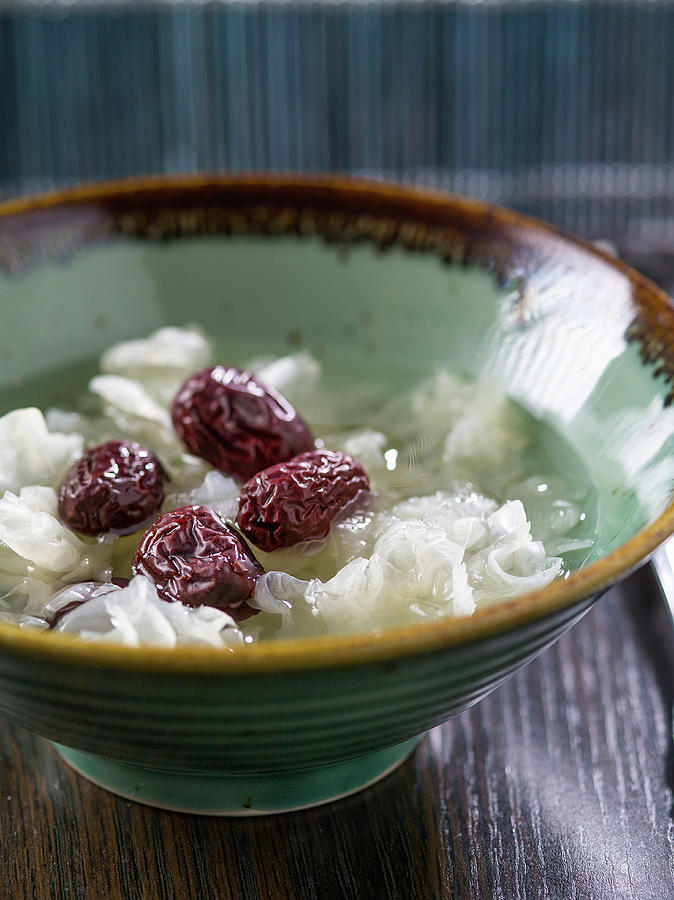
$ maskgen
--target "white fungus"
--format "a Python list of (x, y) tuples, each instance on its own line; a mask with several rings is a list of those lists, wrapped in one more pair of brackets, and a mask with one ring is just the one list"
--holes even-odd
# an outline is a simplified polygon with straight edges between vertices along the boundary
[(25, 408), (11, 411), (0, 418), (0, 493), (7, 491), (18, 492), (21, 488), (31, 485), (58, 486), (68, 468), (82, 452), (83, 438), (77, 433), (65, 434), (50, 431), (42, 413), (37, 408)]

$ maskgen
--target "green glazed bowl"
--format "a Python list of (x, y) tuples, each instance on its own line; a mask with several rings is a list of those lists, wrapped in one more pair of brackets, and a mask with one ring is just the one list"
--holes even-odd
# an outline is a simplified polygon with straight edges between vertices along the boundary
[(31, 402), (46, 406), (61, 367), (83, 364), (115, 341), (146, 333), (164, 324), (198, 323), (215, 336), (226, 334), (263, 352), (306, 345), (325, 360), (347, 365), (396, 361), (430, 373), (439, 363), (497, 380), (508, 394), (557, 430), (586, 466), (596, 482), (599, 499), (598, 550), (578, 571), (542, 590), (457, 618), (364, 634), (251, 645), (231, 653), (199, 648), (136, 650), (0, 625), (0, 713), (55, 742), (65, 759), (87, 777), (125, 796), (168, 808), (219, 814), (249, 814), (301, 808), (355, 791), (391, 770), (426, 731), (476, 702), (544, 649), (584, 614), (609, 585), (639, 564), (674, 530), (671, 494), (674, 471), (674, 310), (663, 293), (641, 276), (601, 252), (535, 221), (459, 198), (334, 178), (203, 177), (130, 181), (8, 203), (0, 208), (0, 411)]

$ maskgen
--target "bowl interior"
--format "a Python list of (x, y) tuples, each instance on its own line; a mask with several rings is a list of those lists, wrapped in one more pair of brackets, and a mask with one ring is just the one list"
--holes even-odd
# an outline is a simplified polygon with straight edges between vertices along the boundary
[(392, 220), (369, 215), (364, 238), (347, 215), (325, 225), (301, 229), (301, 203), (285, 204), (290, 219), (277, 218), (263, 226), (233, 228), (231, 218), (219, 234), (195, 234), (202, 211), (189, 197), (183, 198), (180, 222), (149, 221), (143, 197), (130, 198), (124, 219), (101, 203), (58, 207), (47, 215), (33, 212), (6, 219), (0, 236), (3, 331), (0, 340), (0, 410), (31, 404), (62, 404), (83, 389), (98, 353), (115, 341), (149, 333), (164, 324), (198, 323), (233, 356), (222, 361), (238, 364), (255, 355), (309, 349), (335, 378), (358, 379), (362, 374), (396, 391), (444, 366), (496, 382), (516, 401), (552, 428), (545, 432), (546, 454), (571, 476), (586, 469), (596, 487), (597, 546), (572, 562), (582, 566), (614, 550), (660, 514), (669, 502), (674, 473), (674, 409), (666, 407), (668, 386), (643, 359), (644, 345), (630, 338), (638, 315), (634, 284), (622, 270), (589, 249), (517, 220), (478, 228), (468, 206), (443, 200), (450, 230), (437, 221), (415, 241), (404, 236), (415, 228), (412, 214), (398, 211), (395, 234), (383, 241), (373, 225)]

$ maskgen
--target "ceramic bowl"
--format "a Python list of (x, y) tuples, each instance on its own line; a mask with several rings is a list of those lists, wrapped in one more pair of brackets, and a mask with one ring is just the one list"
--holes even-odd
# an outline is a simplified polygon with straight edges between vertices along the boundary
[(578, 571), (540, 591), (458, 618), (364, 634), (259, 644), (230, 653), (198, 648), (132, 649), (0, 626), (0, 712), (57, 744), (66, 760), (92, 780), (128, 797), (170, 808), (212, 813), (247, 814), (300, 808), (347, 794), (381, 777), (405, 756), (424, 732), (473, 704), (534, 657), (582, 616), (605, 589), (644, 560), (674, 529), (671, 491), (673, 468), (674, 310), (655, 285), (617, 261), (536, 221), (463, 199), (350, 180), (279, 177), (203, 177), (142, 180), (88, 187), (0, 206), (0, 398), (2, 411), (31, 401), (47, 406), (63, 365), (84, 364), (108, 345), (170, 323), (200, 322), (213, 335), (227, 334), (264, 350), (307, 346), (328, 361), (399, 361), (429, 372), (440, 363), (497, 380), (508, 394), (556, 429), (593, 474), (600, 499), (597, 552)]

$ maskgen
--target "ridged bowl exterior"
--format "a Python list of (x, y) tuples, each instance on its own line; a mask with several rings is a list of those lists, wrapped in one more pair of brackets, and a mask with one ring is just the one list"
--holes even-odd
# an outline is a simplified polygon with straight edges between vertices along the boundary
[(130, 672), (37, 660), (20, 653), (4, 652), (0, 657), (0, 712), (22, 725), (60, 743), (110, 759), (168, 771), (266, 772), (327, 764), (397, 744), (422, 733), (473, 705), (554, 641), (589, 609), (592, 597), (548, 617), (471, 644), (370, 665), (329, 667), (308, 671), (299, 665), (296, 671), (228, 676)]

